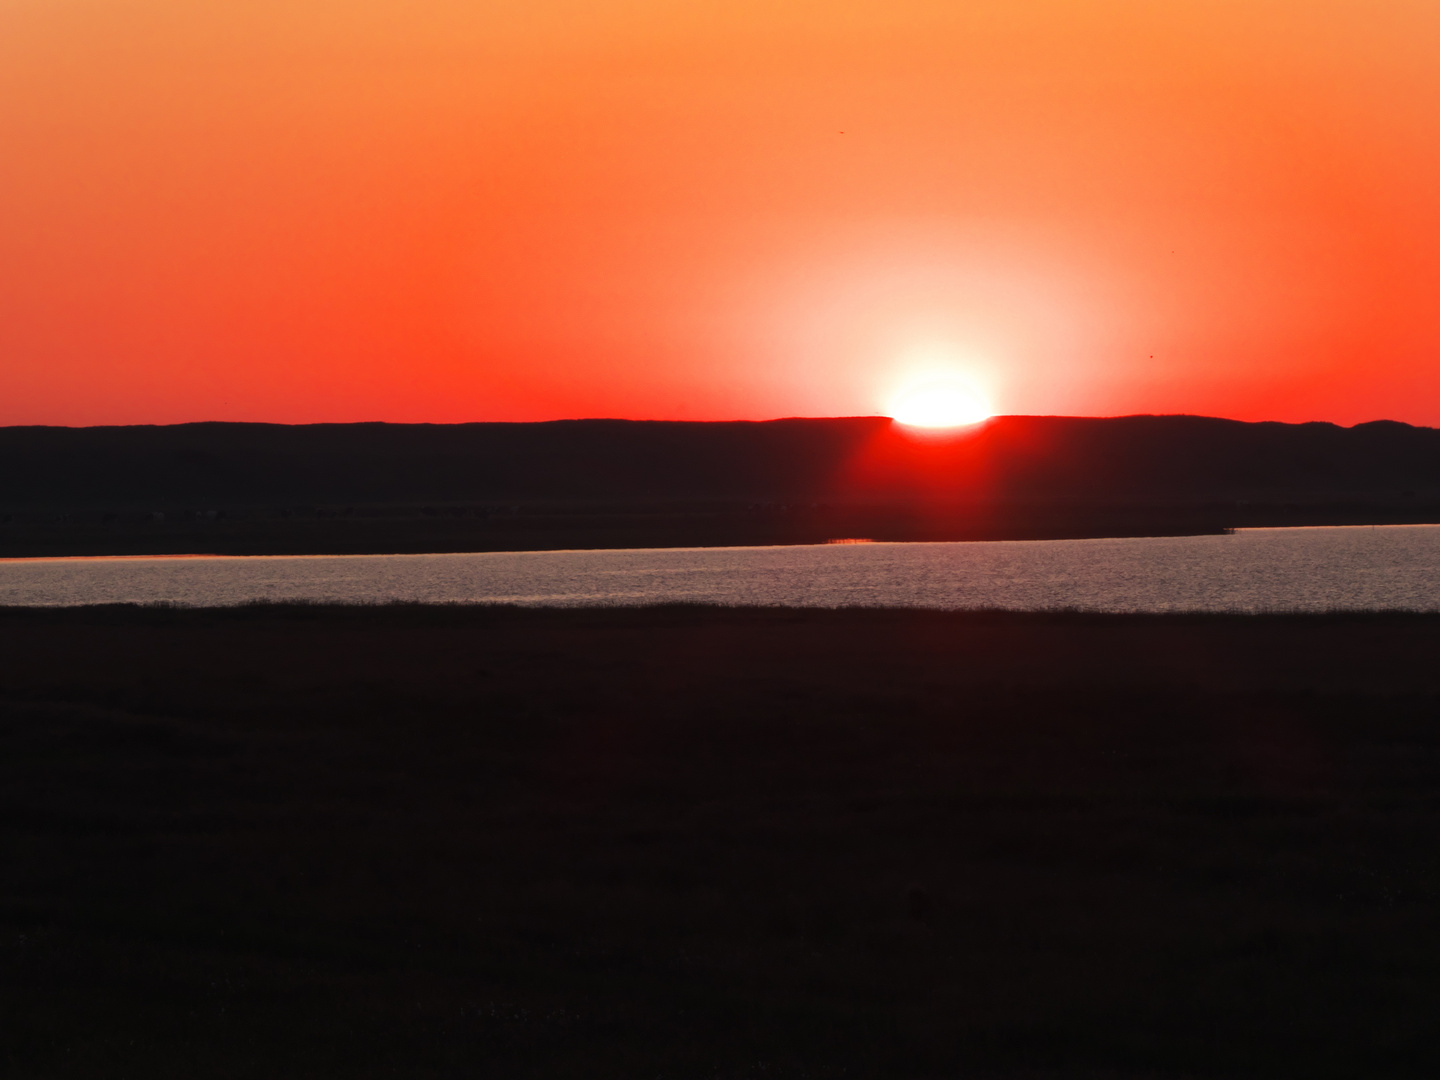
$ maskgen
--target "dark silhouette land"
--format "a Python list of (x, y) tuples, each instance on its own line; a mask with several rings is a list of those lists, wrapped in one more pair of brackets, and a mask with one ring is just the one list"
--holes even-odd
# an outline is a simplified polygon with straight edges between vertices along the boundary
[(1387, 422), (1357, 425), (1249, 423), (1187, 416), (1111, 418), (1003, 417), (952, 436), (920, 436), (881, 418), (802, 419), (752, 423), (581, 421), (530, 424), (340, 425), (189, 424), (170, 427), (0, 428), (0, 555), (215, 553), (349, 553), (799, 543), (857, 536), (894, 541), (1185, 534), (1256, 525), (1421, 523), (1440, 521), (1440, 431)]
[(0, 1061), (13, 1077), (872, 1077), (1432, 1077), (1440, 1073), (1440, 860), (1440, 617), (1142, 617), (869, 611), (260, 608), (0, 610)]
[[(1440, 617), (1413, 615), (1166, 617), (882, 611), (255, 606), (230, 609), (0, 609), (0, 1072), (20, 1078), (558, 1077), (856, 1078), (1427, 1078), (1440, 1074), (1440, 664)], [(1183, 533), (1240, 526), (1440, 521), (1440, 432), (1397, 424), (1283, 426), (1184, 417), (1008, 418), (950, 438), (919, 438), (877, 418), (730, 424), (342, 425), (0, 430), (0, 555), (423, 551)]]

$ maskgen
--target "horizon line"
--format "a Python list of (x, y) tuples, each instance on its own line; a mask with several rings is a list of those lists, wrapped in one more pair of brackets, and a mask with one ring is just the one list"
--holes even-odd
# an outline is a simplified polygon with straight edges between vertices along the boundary
[[(674, 418), (562, 417), (540, 420), (399, 421), (389, 420), (309, 421), (223, 420), (212, 419), (183, 421), (97, 424), (0, 424), (0, 431), (41, 429), (74, 431), (121, 428), (172, 428), (197, 426), (335, 427), (383, 426), (406, 427), (535, 426), (550, 424), (594, 423), (711, 425), (846, 421), (887, 421), (898, 426), (912, 427), (884, 414), (857, 414), (851, 415), (817, 416), (790, 415), (758, 419), (739, 418), (708, 420)], [(1431, 426), (1384, 418), (1376, 418), (1347, 425), (1329, 420), (1315, 419), (1302, 421), (1246, 420), (1196, 413), (1130, 413), (1106, 415), (1023, 413), (996, 414), (974, 423), (947, 428), (915, 429), (940, 434), (981, 429), (997, 421), (1012, 420), (1086, 420), (1191, 419), (1250, 425), (1263, 424), (1297, 427), (1315, 424), (1347, 430), (1377, 424), (1389, 424), (1423, 430), (1438, 430)]]

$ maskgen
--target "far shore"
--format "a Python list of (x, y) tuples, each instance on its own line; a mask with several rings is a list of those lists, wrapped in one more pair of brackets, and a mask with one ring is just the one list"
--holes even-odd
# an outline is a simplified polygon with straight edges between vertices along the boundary
[(1339, 525), (1431, 524), (1440, 521), (1440, 507), (1372, 501), (1316, 504), (1082, 505), (1047, 503), (983, 505), (836, 506), (817, 504), (739, 506), (673, 505), (596, 509), (558, 505), (495, 507), (462, 505), (361, 507), (249, 507), (215, 510), (175, 507), (162, 511), (36, 511), (6, 515), (0, 522), (0, 559), (68, 556), (402, 554), (638, 548), (761, 546), (860, 540), (903, 542), (1075, 539), (1219, 534), (1234, 528)]

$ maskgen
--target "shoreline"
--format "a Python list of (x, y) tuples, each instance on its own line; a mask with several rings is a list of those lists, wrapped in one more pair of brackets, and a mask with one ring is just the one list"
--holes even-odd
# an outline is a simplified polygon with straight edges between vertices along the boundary
[(445, 550), (291, 554), (277, 553), (250, 555), (215, 552), (180, 552), (160, 554), (108, 554), (0, 556), (0, 564), (13, 563), (71, 561), (108, 561), (205, 559), (358, 558), (414, 557), (454, 555), (563, 554), (602, 551), (616, 552), (730, 550), (746, 550), (758, 548), (811, 547), (870, 545), (878, 546), (965, 543), (1033, 543), (1127, 539), (1157, 539), (1198, 536), (1233, 535), (1238, 533), (1255, 532), (1348, 529), (1432, 528), (1440, 523), (1427, 521), (1350, 524), (1261, 525), (1223, 528), (1215, 532), (1055, 537), (950, 540), (889, 540), (860, 537), (831, 538), (821, 541), (798, 541), (789, 544), (697, 545), (677, 547), (497, 549), (452, 551)]
[(675, 509), (655, 512), (595, 513), (556, 508), (530, 508), (498, 516), (466, 507), (438, 507), (423, 516), (414, 508), (374, 511), (374, 516), (335, 516), (275, 510), (169, 511), (156, 519), (138, 512), (108, 514), (68, 512), (11, 514), (0, 525), (0, 558), (48, 558), (96, 556), (245, 555), (447, 554), (493, 552), (785, 546), (819, 544), (857, 539), (891, 543), (1082, 539), (1217, 535), (1234, 529), (1429, 524), (1440, 522), (1440, 508), (1425, 506), (1259, 506), (1239, 509), (1235, 505), (1075, 507), (1045, 504), (1036, 506), (915, 506), (860, 509), (835, 507), (722, 511)]

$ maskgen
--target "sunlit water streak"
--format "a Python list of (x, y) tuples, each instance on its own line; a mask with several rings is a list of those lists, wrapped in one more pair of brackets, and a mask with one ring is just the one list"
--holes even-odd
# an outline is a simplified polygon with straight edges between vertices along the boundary
[(10, 560), (0, 562), (0, 604), (46, 606), (128, 602), (218, 606), (258, 601), (493, 603), (557, 606), (694, 602), (706, 604), (1037, 609), (1067, 608), (1113, 612), (1324, 610), (1440, 610), (1440, 525), (1242, 530), (1233, 535), (1163, 538), (664, 549), (417, 555)]

